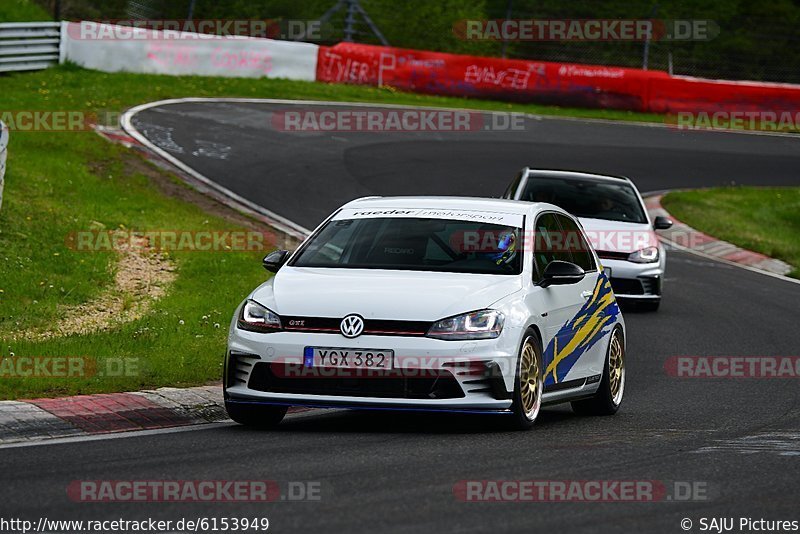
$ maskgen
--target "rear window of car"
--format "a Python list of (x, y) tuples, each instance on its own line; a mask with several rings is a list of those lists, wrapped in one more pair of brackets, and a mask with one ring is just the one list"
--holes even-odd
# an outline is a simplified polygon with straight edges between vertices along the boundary
[(629, 183), (621, 181), (617, 183), (601, 180), (555, 178), (531, 176), (528, 179), (524, 190), (520, 196), (520, 200), (551, 203), (560, 207), (574, 216), (634, 223), (646, 223), (647, 219), (635, 190)]
[(511, 226), (471, 221), (440, 219), (376, 217), (377, 218), (331, 220), (302, 248), (290, 264), (297, 267), (314, 267), (407, 270), (506, 275), (520, 274), (522, 267), (521, 228)]

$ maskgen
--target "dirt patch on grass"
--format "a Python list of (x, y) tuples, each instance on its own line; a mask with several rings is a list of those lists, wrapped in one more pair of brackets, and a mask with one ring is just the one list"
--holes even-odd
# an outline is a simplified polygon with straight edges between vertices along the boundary
[(13, 338), (37, 341), (72, 335), (82, 335), (111, 329), (122, 324), (136, 320), (145, 315), (156, 301), (163, 297), (176, 277), (175, 267), (172, 261), (165, 256), (152, 250), (146, 238), (142, 237), (133, 237), (117, 247), (118, 257), (113, 286), (102, 291), (100, 295), (88, 302), (75, 306), (63, 308), (62, 318), (52, 328), (30, 330), (17, 333)]
[[(11, 336), (12, 340), (26, 339), (32, 341), (38, 341), (73, 335), (83, 335), (112, 329), (126, 323), (139, 319), (148, 313), (154, 303), (164, 296), (178, 275), (175, 264), (166, 256), (152, 249), (147, 239), (143, 236), (133, 238), (129, 235), (123, 244), (116, 247), (117, 255), (115, 263), (108, 268), (115, 269), (113, 286), (105, 289), (95, 299), (76, 306), (64, 307), (59, 322), (52, 326), (21, 331)], [(167, 164), (157, 164), (132, 151), (122, 154), (118, 161), (122, 161), (124, 177), (130, 178), (139, 175), (145, 176), (163, 195), (196, 205), (204, 212), (224, 219), (244, 228), (270, 233), (276, 247), (291, 248), (297, 245), (297, 240), (227, 206), (184, 182), (183, 177), (175, 175)], [(112, 161), (96, 161), (89, 164), (92, 173), (100, 176), (107, 175)]]

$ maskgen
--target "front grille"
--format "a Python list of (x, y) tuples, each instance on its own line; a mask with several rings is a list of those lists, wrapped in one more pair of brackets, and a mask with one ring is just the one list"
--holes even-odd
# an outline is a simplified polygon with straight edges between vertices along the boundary
[[(364, 319), (364, 330), (361, 335), (376, 335), (425, 336), (432, 325), (432, 322)], [(284, 330), (300, 332), (331, 333), (340, 333), (340, 324), (343, 318), (283, 316), (281, 318)]]
[(247, 354), (232, 352), (229, 357), (226, 381), (228, 387), (247, 383), (248, 377), (254, 364), (261, 359), (258, 355)]
[(634, 279), (618, 278), (612, 277), (610, 281), (614, 293), (618, 295), (644, 295), (644, 290), (642, 284), (639, 279)]
[(604, 259), (627, 260), (630, 254), (631, 253), (622, 252), (610, 251), (596, 250), (597, 254), (599, 258)]
[(388, 371), (370, 370), (360, 377), (353, 377), (353, 369), (316, 368), (310, 369), (294, 364), (260, 362), (255, 365), (250, 376), (248, 388), (259, 391), (278, 393), (386, 398), (423, 399), (442, 399), (463, 398), (465, 395), (452, 373), (446, 370), (408, 370), (396, 369)]

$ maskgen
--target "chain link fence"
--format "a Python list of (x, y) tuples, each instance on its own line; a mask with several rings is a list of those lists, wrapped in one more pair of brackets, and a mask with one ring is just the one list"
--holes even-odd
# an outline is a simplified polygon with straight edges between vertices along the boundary
[[(392, 46), (466, 54), (640, 68), (644, 65), (645, 45), (641, 41), (584, 42), (507, 42), (463, 39), (453, 29), (461, 21), (511, 18), (540, 20), (613, 19), (703, 20), (714, 21), (720, 33), (711, 40), (687, 41), (651, 41), (647, 55), (647, 68), (671, 71), (678, 75), (800, 83), (800, 1), (792, 0), (759, 3), (748, 0), (569, 0), (360, 0), (360, 4)], [(317, 20), (339, 0), (58, 0), (62, 16), (69, 19), (150, 18), (186, 19), (190, 15), (197, 19), (230, 19)], [(345, 39), (347, 9), (333, 14), (317, 44), (331, 44)], [(353, 40), (364, 43), (381, 44), (362, 18), (356, 17), (352, 24)], [(57, 0), (36, 0), (52, 10)]]
[[(513, 42), (507, 44), (507, 57), (553, 61), (598, 64), (664, 70), (681, 75), (728, 79), (746, 79), (800, 84), (800, 4), (793, 2), (793, 8), (770, 13), (775, 7), (768, 4), (753, 4), (754, 12), (738, 9), (738, 3), (730, 2), (731, 10), (723, 10), (724, 2), (718, 11), (706, 9), (694, 11), (679, 9), (679, 2), (659, 4), (628, 3), (625, 10), (611, 10), (598, 16), (596, 3), (577, 0), (564, 4), (543, 0), (528, 2), (516, 0), (513, 4), (540, 5), (538, 10), (511, 8), (509, 19), (570, 19), (609, 18), (713, 21), (718, 27), (718, 35), (708, 40), (686, 41), (653, 40), (649, 44), (646, 52), (644, 42)], [(509, 12), (496, 7), (488, 13), (488, 18), (505, 18)]]

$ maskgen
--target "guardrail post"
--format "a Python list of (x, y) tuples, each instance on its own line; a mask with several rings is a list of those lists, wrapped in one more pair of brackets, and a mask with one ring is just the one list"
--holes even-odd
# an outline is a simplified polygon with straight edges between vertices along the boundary
[(67, 50), (65, 43), (69, 25), (69, 21), (61, 21), (60, 26), (59, 51), (59, 64), (63, 64), (66, 60)]
[(7, 147), (9, 139), (9, 131), (4, 123), (0, 122), (0, 208), (2, 208), (4, 181), (4, 177), (6, 169), (7, 157)]

